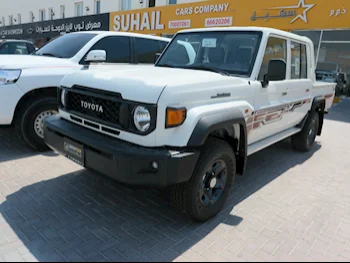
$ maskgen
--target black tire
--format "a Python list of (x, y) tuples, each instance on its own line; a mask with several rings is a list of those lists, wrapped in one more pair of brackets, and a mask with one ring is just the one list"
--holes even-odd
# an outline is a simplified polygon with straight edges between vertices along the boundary
[(40, 114), (49, 111), (53, 111), (58, 112), (57, 105), (57, 99), (53, 97), (41, 97), (34, 100), (30, 100), (27, 104), (25, 104), (17, 119), (15, 125), (16, 132), (20, 139), (24, 141), (32, 148), (39, 151), (46, 151), (51, 150), (45, 143), (42, 137), (39, 137), (34, 127), (35, 121)]
[[(204, 148), (199, 159), (190, 181), (186, 183), (176, 185), (171, 188), (171, 195), (170, 199), (172, 204), (175, 209), (184, 214), (194, 221), (199, 222), (204, 222), (216, 216), (221, 211), (227, 200), (235, 180), (236, 172), (236, 160), (235, 155), (230, 145), (226, 142), (222, 140), (210, 138)], [(226, 165), (226, 183), (221, 195), (214, 204), (206, 207), (203, 203), (203, 198), (201, 201), (201, 186), (211, 165), (220, 160), (221, 163)]]
[(302, 152), (307, 152), (311, 150), (312, 146), (313, 146), (318, 132), (320, 119), (319, 121), (319, 115), (317, 112), (313, 111), (314, 112), (311, 112), (302, 130), (302, 131), (292, 137), (292, 147), (296, 150)]

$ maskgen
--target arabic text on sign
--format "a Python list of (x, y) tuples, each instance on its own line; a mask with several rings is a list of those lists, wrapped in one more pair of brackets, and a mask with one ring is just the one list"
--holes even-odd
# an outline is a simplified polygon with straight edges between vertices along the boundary
[(344, 7), (343, 9), (333, 10), (331, 10), (330, 15), (330, 17), (335, 16), (337, 17), (338, 16), (342, 14), (343, 15), (347, 13), (347, 11)]

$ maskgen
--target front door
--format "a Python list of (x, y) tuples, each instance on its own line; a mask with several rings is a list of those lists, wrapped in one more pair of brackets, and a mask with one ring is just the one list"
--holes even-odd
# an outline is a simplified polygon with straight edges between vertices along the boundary
[[(286, 71), (283, 79), (274, 80), (272, 79), (266, 87), (260, 86), (256, 92), (255, 103), (255, 111), (250, 121), (252, 123), (247, 123), (249, 131), (248, 143), (251, 144), (280, 132), (284, 130), (287, 120), (283, 117), (288, 106), (288, 85), (286, 81)], [(263, 81), (264, 77), (268, 72), (270, 63), (272, 61), (279, 61), (287, 67), (288, 52), (287, 51), (287, 40), (282, 38), (271, 36), (268, 41), (258, 79), (259, 81)]]

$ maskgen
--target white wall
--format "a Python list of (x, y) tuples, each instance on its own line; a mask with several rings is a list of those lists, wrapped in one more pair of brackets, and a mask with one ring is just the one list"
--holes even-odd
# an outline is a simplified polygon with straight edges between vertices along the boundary
[[(49, 18), (49, 8), (53, 8), (55, 15), (54, 19), (61, 19), (60, 9), (60, 5), (64, 5), (66, 10), (65, 15), (66, 18), (73, 17), (75, 16), (75, 3), (84, 2), (84, 15), (91, 15), (95, 14), (95, 0), (0, 0), (0, 21), (5, 17), (5, 25), (8, 26), (9, 24), (9, 16), (12, 15), (16, 19), (18, 18), (18, 14), (21, 14), (21, 19), (22, 23), (30, 23), (30, 12), (34, 13), (35, 18), (34, 22), (39, 22), (39, 10), (45, 9), (46, 19), (47, 21)], [(122, 2), (124, 0), (101, 0), (101, 13), (107, 13), (121, 10)], [(148, 7), (149, 0), (143, 0), (144, 4), (140, 4), (140, 0), (130, 0), (132, 9), (144, 8)], [(169, 0), (156, 0), (156, 6), (161, 6), (168, 5)], [(177, 4), (204, 1), (206, 0), (177, 0)], [(88, 12), (85, 11), (85, 7), (89, 7), (90, 11)]]

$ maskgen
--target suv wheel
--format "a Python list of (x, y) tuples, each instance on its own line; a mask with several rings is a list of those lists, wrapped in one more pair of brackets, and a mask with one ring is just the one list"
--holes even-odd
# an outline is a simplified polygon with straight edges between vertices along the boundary
[(319, 126), (319, 115), (318, 113), (314, 111), (314, 112), (310, 113), (309, 117), (306, 122), (301, 132), (293, 136), (292, 137), (292, 145), (294, 149), (298, 151), (305, 152), (310, 151), (315, 141), (317, 134)]
[(236, 162), (234, 153), (230, 145), (224, 141), (210, 138), (205, 146), (194, 172), (190, 181), (186, 183), (173, 186), (171, 193), (171, 200), (175, 208), (188, 216), (193, 220), (199, 222), (204, 222), (214, 217), (220, 212), (228, 198), (235, 179), (236, 171)]
[(24, 140), (28, 145), (34, 149), (41, 151), (49, 150), (49, 147), (45, 144), (44, 139), (44, 133), (43, 126), (45, 119), (53, 115), (58, 114), (57, 103), (57, 98), (47, 97), (45, 98), (40, 98), (35, 101), (32, 101), (25, 106), (23, 111), (20, 115), (16, 122), (16, 129), (18, 136)]

